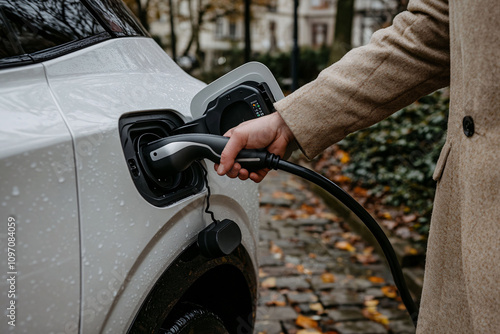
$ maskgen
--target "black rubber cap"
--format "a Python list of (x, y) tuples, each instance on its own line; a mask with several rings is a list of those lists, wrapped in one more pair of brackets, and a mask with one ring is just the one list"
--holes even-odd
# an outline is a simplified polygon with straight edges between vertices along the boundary
[(240, 228), (235, 222), (229, 219), (225, 219), (222, 221), (216, 221), (208, 226), (198, 234), (198, 244), (203, 255), (210, 258), (218, 257), (230, 254), (233, 251), (241, 244), (241, 239), (242, 237)]

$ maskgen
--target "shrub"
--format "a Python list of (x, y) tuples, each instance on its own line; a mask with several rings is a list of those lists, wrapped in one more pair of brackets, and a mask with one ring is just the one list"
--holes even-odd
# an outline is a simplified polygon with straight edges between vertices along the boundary
[(372, 194), (383, 199), (383, 203), (396, 207), (401, 206), (421, 216), (414, 227), (422, 234), (427, 235), (435, 190), (435, 183), (431, 178), (441, 149), (445, 141), (449, 99), (446, 92), (438, 91), (430, 95), (423, 97), (413, 104), (399, 111), (390, 117), (369, 128), (362, 130), (350, 135), (339, 143), (340, 147), (350, 155), (350, 161), (343, 169), (343, 173), (362, 186), (369, 189)]

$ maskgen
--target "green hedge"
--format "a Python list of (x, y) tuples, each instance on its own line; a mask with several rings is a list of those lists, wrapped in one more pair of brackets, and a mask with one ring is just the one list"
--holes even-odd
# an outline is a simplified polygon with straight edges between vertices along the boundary
[(422, 98), (413, 104), (399, 111), (390, 117), (369, 128), (362, 130), (350, 135), (338, 144), (339, 146), (350, 154), (350, 162), (343, 168), (343, 172), (355, 182), (370, 190), (370, 193), (383, 198), (383, 202), (392, 206), (402, 207), (417, 213), (420, 217), (414, 227), (424, 235), (428, 232), (430, 217), (435, 190), (435, 183), (431, 178), (441, 149), (445, 141), (449, 100), (447, 94), (439, 91)]

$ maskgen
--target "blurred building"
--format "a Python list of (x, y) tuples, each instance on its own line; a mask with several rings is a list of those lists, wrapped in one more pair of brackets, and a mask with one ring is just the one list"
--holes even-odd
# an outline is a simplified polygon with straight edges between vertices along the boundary
[[(207, 69), (215, 65), (221, 65), (225, 62), (228, 51), (244, 49), (244, 36), (243, 1), (177, 0), (172, 0), (175, 14), (175, 28), (177, 40), (177, 55), (180, 62), (191, 61), (195, 54), (195, 46), (192, 40), (188, 59), (179, 59), (183, 52), (190, 43), (193, 24), (197, 19), (199, 12), (198, 5), (220, 4), (221, 8), (207, 6), (204, 10), (199, 31), (199, 47), (203, 54), (203, 67)], [(261, 53), (290, 50), (292, 46), (293, 18), (293, 0), (252, 0), (251, 41), (253, 53)], [(305, 47), (318, 48), (324, 45), (330, 45), (333, 39), (336, 12), (337, 0), (299, 0), (298, 17), (299, 31), (298, 42), (300, 46)], [(353, 24), (352, 45), (354, 47), (366, 44), (373, 32), (381, 27), (390, 23), (394, 15), (398, 10), (398, 4), (405, 0), (356, 0)], [(169, 8), (166, 1), (159, 1), (158, 19), (150, 24), (150, 32), (161, 39), (164, 45), (168, 46), (170, 42)]]

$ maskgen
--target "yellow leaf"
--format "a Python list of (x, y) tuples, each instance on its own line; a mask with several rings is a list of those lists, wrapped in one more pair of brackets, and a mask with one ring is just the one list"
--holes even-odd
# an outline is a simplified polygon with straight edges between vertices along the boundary
[(397, 298), (397, 289), (393, 286), (385, 286), (381, 288), (381, 289), (383, 293), (386, 297), (394, 299)]
[(350, 243), (346, 241), (340, 241), (336, 243), (335, 242), (335, 247), (341, 250), (345, 250), (351, 252), (355, 252), (356, 249)]
[(273, 242), (270, 248), (270, 252), (274, 254), (283, 254), (283, 253), (282, 249), (278, 246), (275, 244)]
[(366, 300), (364, 301), (364, 305), (368, 308), (377, 308), (375, 307), (379, 304), (379, 300), (375, 299), (369, 299), (371, 300)]
[(276, 278), (274, 277), (270, 277), (266, 279), (261, 283), (261, 287), (264, 288), (272, 288), (276, 287)]
[[(363, 316), (371, 320), (386, 326), (390, 323), (388, 317), (382, 314), (378, 311), (376, 307), (375, 300), (371, 300), (369, 301), (374, 305), (364, 308), (362, 311)], [(367, 302), (365, 302), (366, 306)], [(378, 305), (378, 300), (377, 303)]]
[(322, 282), (327, 283), (334, 283), (335, 281), (335, 276), (331, 273), (326, 272), (322, 274), (321, 277)]
[(319, 215), (319, 217), (327, 219), (332, 221), (337, 222), (340, 220), (335, 214), (328, 212), (321, 212)]
[(384, 283), (385, 281), (382, 277), (372, 276), (368, 278), (370, 282), (375, 283)]
[(339, 183), (347, 183), (351, 182), (351, 179), (349, 177), (342, 175), (336, 175), (333, 177), (333, 181)]
[(311, 328), (318, 328), (318, 322), (309, 317), (304, 316), (299, 314), (295, 321), (296, 325), (306, 329)]
[(309, 308), (314, 311), (315, 311), (319, 314), (323, 313), (324, 311), (324, 309), (321, 303), (311, 303), (313, 304), (309, 304)]
[(406, 246), (405, 249), (405, 253), (411, 255), (416, 255), (418, 254), (418, 250), (410, 246)]
[(338, 150), (336, 153), (336, 157), (339, 159), (342, 164), (345, 164), (349, 162), (350, 161), (350, 157), (348, 153), (347, 152), (342, 150)]

